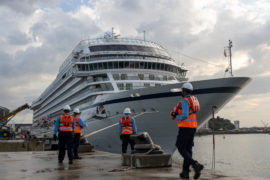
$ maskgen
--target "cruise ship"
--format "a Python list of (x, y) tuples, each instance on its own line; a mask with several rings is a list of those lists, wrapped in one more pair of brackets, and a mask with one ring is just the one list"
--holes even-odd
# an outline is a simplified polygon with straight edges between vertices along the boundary
[[(138, 131), (141, 132), (145, 131), (149, 133), (155, 143), (160, 145), (167, 152), (173, 151), (177, 133), (177, 122), (171, 120), (169, 114), (171, 110), (181, 99), (181, 84), (187, 81), (187, 69), (176, 62), (162, 46), (154, 42), (138, 39), (120, 38), (112, 32), (106, 34), (102, 38), (82, 40), (74, 49), (61, 66), (58, 74), (56, 78), (46, 90), (32, 103), (33, 115), (33, 134), (51, 136), (54, 124), (56, 119), (62, 112), (62, 108), (66, 105), (70, 105), (72, 109), (79, 108), (82, 112), (81, 117), (89, 126), (84, 129), (84, 134), (86, 134), (98, 131), (96, 134), (88, 137), (88, 141), (94, 145), (96, 149), (117, 153), (121, 153), (121, 143), (119, 138), (118, 127), (114, 126), (119, 120), (125, 107), (130, 107), (135, 117)], [(229, 77), (225, 78), (195, 81), (190, 81), (194, 87), (194, 94), (200, 102), (201, 109), (197, 116), (199, 128), (211, 117), (213, 106), (217, 112), (237, 94), (251, 79), (247, 77)]]

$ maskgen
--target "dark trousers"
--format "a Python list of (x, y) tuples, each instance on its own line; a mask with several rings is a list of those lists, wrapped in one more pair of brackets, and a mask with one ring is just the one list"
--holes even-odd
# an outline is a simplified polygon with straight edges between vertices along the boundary
[(189, 166), (195, 164), (196, 161), (192, 159), (192, 148), (194, 145), (194, 137), (196, 130), (196, 128), (188, 128), (180, 127), (178, 133), (176, 144), (176, 148), (177, 147), (179, 152), (184, 159), (183, 166), (183, 171), (185, 171), (189, 172)]
[(131, 150), (135, 150), (134, 149), (135, 142), (134, 141), (130, 139), (130, 135), (121, 135), (120, 138), (122, 141), (122, 153), (126, 153), (127, 151), (128, 144), (130, 144), (131, 148)]
[(59, 161), (63, 161), (65, 156), (65, 151), (67, 147), (68, 154), (68, 157), (71, 162), (73, 159), (73, 132), (59, 132), (59, 142), (58, 144), (59, 148), (59, 152), (58, 159)]
[(81, 134), (79, 133), (75, 133), (74, 136), (74, 147), (73, 145), (74, 148), (73, 149), (74, 157), (78, 157), (78, 150), (80, 143), (80, 138)]

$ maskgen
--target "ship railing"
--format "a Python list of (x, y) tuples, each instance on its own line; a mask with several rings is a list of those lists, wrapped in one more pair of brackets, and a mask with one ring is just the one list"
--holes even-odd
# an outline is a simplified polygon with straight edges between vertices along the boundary
[[(78, 102), (82, 101), (84, 99), (94, 95), (105, 94), (109, 93), (108, 94), (115, 92), (113, 91), (96, 91), (98, 92), (93, 92), (91, 93), (87, 92), (86, 95), (84, 94), (78, 97), (76, 97), (76, 101), (72, 100), (70, 100), (64, 103), (67, 104), (72, 105), (77, 103)], [(60, 111), (62, 110), (62, 106), (65, 104), (61, 103), (63, 104), (58, 105), (58, 107), (48, 109), (48, 110), (45, 111), (49, 111), (45, 113), (48, 114), (52, 114), (54, 112)], [(38, 116), (36, 117), (41, 116), (41, 113), (35, 116)]]
[[(78, 86), (70, 91), (69, 92), (69, 93), (65, 95), (60, 98), (59, 98), (58, 102), (59, 101), (69, 96), (71, 95), (69, 94), (71, 94), (79, 89), (84, 85), (88, 83), (86, 82), (84, 82), (79, 85), (81, 86)], [(56, 98), (52, 99), (46, 103), (47, 104), (41, 107), (44, 108), (51, 102), (51, 101), (55, 99)]]
[(112, 43), (114, 44), (116, 43), (123, 44), (121, 43), (130, 44), (146, 45), (150, 46), (163, 49), (164, 48), (160, 45), (156, 43), (151, 41), (147, 41), (139, 39), (120, 38), (109, 39), (103, 38), (102, 38), (98, 38), (94, 39), (88, 39), (80, 41), (79, 46), (94, 45), (107, 44)]
[[(44, 96), (39, 102), (40, 97), (38, 100), (37, 99), (35, 103), (39, 103), (35, 105), (35, 106), (42, 103), (43, 102), (49, 97), (51, 98), (52, 96), (51, 96), (61, 85), (62, 87), (62, 84), (63, 84), (67, 81), (62, 81), (64, 82), (60, 82), (62, 83), (60, 84), (57, 85), (59, 86), (52, 91), (45, 94), (44, 93), (45, 98)], [(65, 87), (58, 92), (57, 94), (65, 91), (65, 90), (79, 81), (79, 79), (73, 79), (69, 84), (69, 86)], [(56, 95), (52, 95), (54, 96)]]
[[(66, 100), (69, 97), (77, 93), (82, 89), (87, 88), (85, 87), (90, 86), (88, 90), (78, 96), (75, 97), (77, 98), (85, 96), (85, 94), (97, 92), (102, 91), (109, 91), (114, 89), (106, 88), (108, 89), (102, 88), (90, 89), (91, 87), (91, 85), (86, 82), (85, 82), (80, 86), (78, 86), (78, 87), (71, 91), (71, 93), (67, 94), (60, 98), (58, 100), (51, 104), (50, 105), (50, 107), (44, 108), (49, 104), (46, 104), (46, 106), (42, 107), (41, 111), (37, 113), (37, 115), (45, 112), (52, 108), (58, 104), (62, 101)], [(109, 82), (107, 82), (102, 82), (102, 84), (105, 84)], [(94, 87), (97, 84), (93, 84)], [(76, 91), (74, 90), (76, 89)]]
[(104, 56), (106, 57), (101, 57), (89, 58), (81, 59), (75, 62), (88, 62), (102, 60), (123, 60), (121, 59), (132, 60), (134, 59), (138, 60), (136, 59), (145, 60), (153, 60), (157, 61), (162, 60), (162, 61), (166, 60), (167, 61), (172, 61), (167, 58), (166, 59), (158, 58), (150, 57), (134, 56), (119, 56), (112, 58), (113, 57), (108, 57)]

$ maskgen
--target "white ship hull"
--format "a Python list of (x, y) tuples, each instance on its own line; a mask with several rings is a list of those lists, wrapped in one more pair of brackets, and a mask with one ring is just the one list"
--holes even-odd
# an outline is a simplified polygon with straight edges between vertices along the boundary
[[(169, 113), (179, 100), (181, 100), (180, 92), (171, 92), (171, 89), (173, 89), (181, 87), (181, 83), (177, 84), (169, 85), (159, 87), (147, 88), (112, 94), (102, 96), (100, 99), (107, 113), (108, 118), (93, 118), (93, 116), (99, 103), (94, 104), (90, 107), (82, 109), (82, 119), (87, 120), (88, 128), (84, 130), (84, 134), (90, 133), (111, 125), (118, 122), (124, 108), (129, 107), (134, 111), (133, 115), (140, 114), (136, 119), (137, 128), (139, 132), (148, 131), (155, 143), (159, 145), (167, 152), (171, 152), (173, 151), (177, 133), (177, 122), (170, 119)], [(212, 111), (212, 106), (217, 106), (216, 113), (239, 92), (250, 80), (250, 78), (242, 77), (233, 77), (231, 78), (225, 78), (209, 80), (197, 81), (191, 82), (195, 89), (194, 94), (198, 99), (201, 105), (201, 109), (197, 116), (198, 118), (198, 124), (200, 128), (203, 124), (203, 123), (210, 119)], [(121, 142), (119, 138), (118, 126), (114, 126), (98, 133), (92, 136), (88, 137), (88, 141), (94, 145), (96, 149), (117, 153), (121, 153)]]

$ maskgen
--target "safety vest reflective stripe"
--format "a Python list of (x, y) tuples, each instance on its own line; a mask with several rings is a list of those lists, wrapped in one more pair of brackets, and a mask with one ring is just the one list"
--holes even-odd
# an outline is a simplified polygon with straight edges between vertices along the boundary
[(73, 131), (73, 126), (72, 128), (73, 122), (73, 117), (69, 115), (63, 115), (65, 116), (60, 115), (59, 131), (63, 131), (68, 132)]
[(62, 131), (63, 129), (67, 130), (70, 130), (70, 128), (61, 127)]
[(80, 125), (78, 121), (79, 121), (79, 117), (75, 117), (76, 122), (75, 120), (76, 124), (75, 125), (75, 133), (81, 133), (82, 131), (82, 127)]
[(131, 128), (126, 128), (122, 130), (122, 134), (133, 134), (133, 129)]
[(196, 119), (184, 119), (186, 120), (182, 120), (185, 121), (196, 121)]

